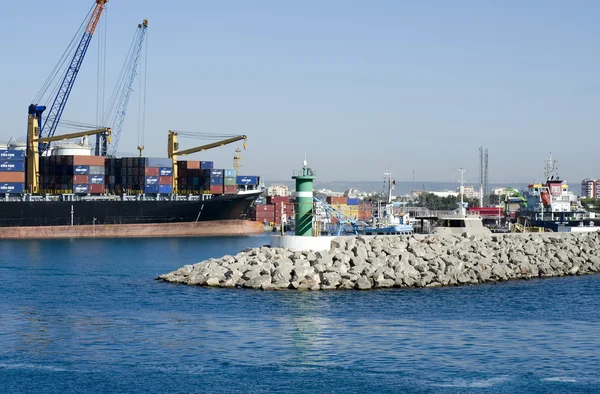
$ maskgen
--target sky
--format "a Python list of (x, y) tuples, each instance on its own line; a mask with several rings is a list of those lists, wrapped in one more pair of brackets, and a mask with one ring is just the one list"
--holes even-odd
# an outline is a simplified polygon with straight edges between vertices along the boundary
[[(294, 169), (300, 168), (305, 155), (320, 180), (364, 181), (381, 179), (386, 168), (398, 179), (418, 181), (457, 181), (457, 168), (467, 168), (466, 181), (478, 182), (479, 145), (489, 148), (489, 183), (542, 181), (544, 161), (550, 152), (559, 162), (559, 176), (575, 184), (587, 177), (600, 178), (599, 152), (600, 56), (600, 1), (518, 0), (495, 1), (309, 0), (298, 1), (248, 0), (111, 0), (101, 22), (106, 30), (106, 91), (111, 92), (139, 21), (149, 19), (147, 69), (146, 129), (144, 134), (145, 156), (167, 157), (167, 133), (170, 129), (206, 133), (248, 135), (247, 149), (243, 153), (241, 172), (271, 180), (289, 179)], [(1, 85), (0, 106), (0, 141), (25, 137), (28, 107), (93, 4), (93, 0), (63, 0), (56, 2), (32, 0), (4, 3), (0, 25)], [(66, 120), (94, 124), (97, 116), (98, 31), (89, 49), (63, 115)], [(139, 87), (136, 82), (118, 151), (135, 153), (138, 142)], [(235, 144), (192, 155), (190, 159), (215, 161), (218, 167), (231, 168)], [(181, 139), (181, 150), (203, 142)]]

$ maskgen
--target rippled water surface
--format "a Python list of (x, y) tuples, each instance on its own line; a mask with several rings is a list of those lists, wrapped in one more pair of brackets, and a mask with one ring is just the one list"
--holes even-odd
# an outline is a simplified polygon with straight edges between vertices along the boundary
[(186, 265), (268, 242), (266, 237), (235, 238), (108, 240), (7, 241), (0, 242), (0, 391), (7, 392), (263, 392), (600, 392), (600, 276), (574, 277), (438, 289), (326, 292), (266, 292), (250, 290), (211, 289), (155, 282), (154, 277)]

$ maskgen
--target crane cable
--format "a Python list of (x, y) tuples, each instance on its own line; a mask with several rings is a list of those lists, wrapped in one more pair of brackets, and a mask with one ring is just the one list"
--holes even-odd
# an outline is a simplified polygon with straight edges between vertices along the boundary
[(100, 22), (100, 27), (98, 43), (98, 57), (97, 94), (96, 119), (96, 126), (100, 127), (103, 122), (104, 114), (106, 83), (106, 64), (107, 42), (108, 8), (105, 8), (104, 17)]
[(212, 133), (192, 132), (172, 130), (177, 133), (179, 137), (184, 138), (190, 139), (205, 140), (216, 141), (231, 138), (239, 136), (235, 134), (220, 134)]
[(87, 14), (80, 26), (55, 66), (37, 94), (31, 102), (35, 104), (40, 103), (42, 99), (47, 98), (43, 101), (49, 101), (49, 98), (55, 96), (62, 81), (59, 80), (55, 87), (52, 90), (52, 94), (47, 96), (46, 94), (58, 74), (60, 73), (71, 54), (74, 50), (78, 43), (78, 39), (80, 39), (87, 24), (96, 5), (95, 3), (94, 3)]

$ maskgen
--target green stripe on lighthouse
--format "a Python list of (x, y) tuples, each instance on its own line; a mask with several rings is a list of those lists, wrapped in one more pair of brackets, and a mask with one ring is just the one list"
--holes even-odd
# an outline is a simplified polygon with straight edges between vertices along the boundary
[(295, 236), (312, 236), (313, 210), (313, 182), (315, 178), (313, 171), (307, 167), (306, 160), (301, 171), (301, 172), (293, 177), (296, 181), (296, 192), (295, 215)]

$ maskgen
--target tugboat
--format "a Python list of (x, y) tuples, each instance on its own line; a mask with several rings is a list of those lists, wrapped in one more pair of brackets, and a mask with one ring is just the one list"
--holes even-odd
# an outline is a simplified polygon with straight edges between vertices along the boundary
[(389, 171), (384, 173), (384, 191), (385, 201), (378, 201), (377, 211), (372, 219), (372, 223), (361, 231), (364, 235), (408, 235), (414, 233), (414, 228), (409, 222), (409, 214), (395, 215), (392, 202), (392, 191), (396, 183), (392, 179), (392, 175)]
[(546, 231), (561, 232), (583, 232), (600, 231), (600, 218), (593, 213), (587, 212), (580, 204), (576, 195), (569, 191), (568, 184), (557, 175), (558, 168), (557, 161), (550, 155), (546, 161), (545, 170), (546, 183), (528, 184), (528, 190), (522, 194), (527, 200), (527, 205), (522, 204), (521, 215), (527, 218), (532, 226), (546, 229)]

